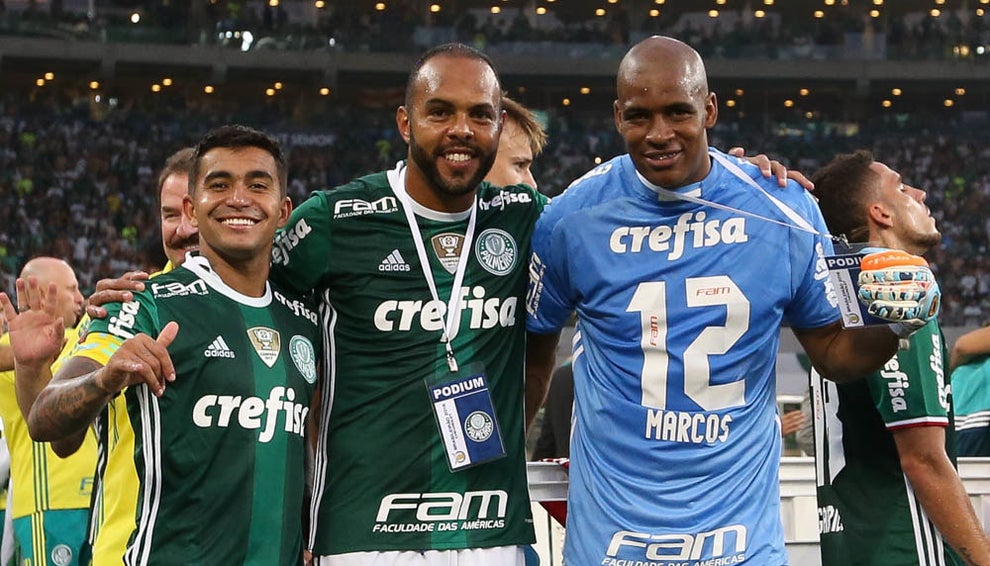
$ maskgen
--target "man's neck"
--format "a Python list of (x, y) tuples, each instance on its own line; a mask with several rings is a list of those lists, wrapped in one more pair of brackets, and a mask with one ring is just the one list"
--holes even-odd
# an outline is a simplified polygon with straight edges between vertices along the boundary
[(270, 250), (264, 254), (259, 254), (247, 260), (232, 260), (224, 258), (210, 250), (201, 250), (201, 255), (210, 262), (210, 267), (225, 284), (235, 291), (248, 297), (259, 298), (265, 295), (270, 266)]

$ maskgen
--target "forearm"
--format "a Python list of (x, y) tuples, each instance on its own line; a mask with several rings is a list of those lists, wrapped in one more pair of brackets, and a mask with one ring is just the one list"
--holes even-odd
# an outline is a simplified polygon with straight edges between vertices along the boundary
[(9, 345), (2, 345), (0, 348), (0, 372), (14, 370), (14, 359), (12, 349)]
[(86, 428), (93, 422), (100, 412), (114, 396), (99, 386), (94, 377), (102, 368), (72, 378), (54, 380), (45, 387), (38, 396), (28, 418), (29, 432), (34, 440), (51, 442), (56, 440), (65, 439), (73, 435), (85, 434)]
[(990, 540), (983, 531), (963, 485), (945, 450), (945, 433), (940, 427), (913, 427), (893, 431), (902, 468), (923, 508), (946, 542), (970, 565), (990, 565)]
[(525, 425), (527, 430), (532, 423), (547, 394), (551, 376), (556, 360), (556, 346), (561, 334), (539, 334), (527, 333), (525, 392)]
[(917, 497), (927, 514), (948, 544), (970, 565), (990, 565), (990, 541), (983, 531), (963, 485), (947, 457), (935, 462), (928, 462), (904, 469)]
[(50, 363), (44, 363), (39, 365), (29, 364), (31, 365), (21, 364), (15, 362), (15, 392), (18, 405), (24, 419), (26, 420), (39, 394), (50, 381), (52, 376)]
[(851, 329), (840, 329), (837, 322), (831, 333), (826, 329), (811, 331), (795, 331), (809, 355), (813, 364), (820, 374), (833, 381), (841, 383), (860, 379), (878, 370), (897, 352), (899, 338), (885, 326)]

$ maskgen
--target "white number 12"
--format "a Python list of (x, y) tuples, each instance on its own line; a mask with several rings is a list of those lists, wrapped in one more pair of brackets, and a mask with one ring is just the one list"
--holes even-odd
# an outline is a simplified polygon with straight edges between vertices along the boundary
[[(743, 405), (745, 401), (745, 375), (733, 382), (716, 385), (711, 384), (710, 368), (708, 356), (724, 354), (745, 334), (749, 325), (750, 304), (741, 291), (728, 276), (712, 276), (686, 279), (686, 303), (688, 307), (700, 307), (724, 305), (726, 309), (726, 322), (724, 326), (712, 326), (704, 328), (693, 342), (683, 351), (684, 369), (684, 393), (704, 410), (716, 410)], [(667, 320), (666, 281), (639, 283), (626, 311), (640, 313), (642, 334), (640, 343), (644, 358), (641, 375), (642, 405), (653, 408), (665, 409), (667, 402), (669, 359), (667, 344), (668, 324), (679, 322)]]

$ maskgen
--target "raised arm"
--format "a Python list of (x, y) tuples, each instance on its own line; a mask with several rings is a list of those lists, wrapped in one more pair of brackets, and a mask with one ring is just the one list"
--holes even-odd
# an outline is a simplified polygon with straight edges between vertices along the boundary
[(902, 468), (922, 506), (945, 540), (969, 565), (990, 565), (990, 540), (984, 532), (972, 506), (964, 486), (945, 451), (945, 428), (934, 426), (900, 428), (892, 431)]
[(841, 323), (837, 322), (824, 327), (815, 329), (794, 329), (794, 333), (819, 373), (833, 381), (841, 383), (859, 379), (879, 369), (896, 353), (899, 339), (887, 326), (851, 329), (843, 329)]
[(547, 334), (539, 334), (527, 332), (526, 359), (525, 408), (525, 425), (528, 430), (546, 396), (556, 359), (556, 349), (561, 333)]
[(950, 373), (955, 370), (958, 366), (968, 363), (971, 359), (981, 355), (990, 355), (990, 327), (983, 327), (964, 334), (959, 337), (953, 345), (951, 350), (949, 368)]
[(66, 361), (45, 389), (40, 393), (28, 418), (28, 425), (32, 438), (39, 441), (52, 441), (76, 434), (90, 424), (107, 404), (126, 387), (145, 383), (157, 397), (163, 395), (167, 382), (175, 381), (174, 367), (166, 349), (178, 332), (178, 324), (170, 321), (155, 340), (144, 333), (124, 341), (111, 357), (105, 367), (84, 356), (75, 356)]

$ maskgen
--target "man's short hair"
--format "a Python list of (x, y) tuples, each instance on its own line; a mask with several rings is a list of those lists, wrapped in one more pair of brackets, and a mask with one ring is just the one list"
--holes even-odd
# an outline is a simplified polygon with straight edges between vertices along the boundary
[(161, 194), (164, 184), (169, 177), (174, 174), (183, 174), (189, 176), (192, 169), (193, 163), (194, 147), (187, 147), (179, 150), (168, 157), (163, 168), (160, 173), (158, 179), (158, 199), (159, 207), (161, 204)]
[(411, 110), (414, 85), (423, 66), (433, 58), (440, 56), (458, 57), (482, 61), (490, 67), (497, 81), (499, 94), (501, 94), (501, 79), (491, 59), (481, 51), (461, 43), (446, 43), (432, 48), (425, 52), (415, 63), (407, 79), (404, 102), (407, 111)]
[(267, 151), (275, 161), (280, 188), (280, 196), (285, 197), (287, 189), (287, 168), (285, 156), (280, 145), (275, 139), (261, 131), (246, 126), (234, 124), (221, 126), (210, 131), (200, 140), (194, 151), (192, 167), (189, 174), (189, 193), (193, 194), (198, 179), (201, 159), (209, 151), (216, 148), (238, 149), (252, 147)]
[(840, 154), (816, 172), (811, 179), (815, 186), (814, 194), (830, 232), (835, 235), (845, 235), (849, 242), (866, 242), (869, 237), (868, 212), (865, 205), (876, 196), (878, 177), (870, 167), (875, 161), (873, 154), (866, 150), (859, 150), (853, 153)]
[(547, 142), (547, 134), (543, 127), (531, 111), (518, 102), (510, 98), (503, 92), (502, 99), (502, 107), (506, 114), (506, 118), (515, 122), (525, 134), (529, 140), (531, 149), (534, 157), (538, 156), (543, 150)]

